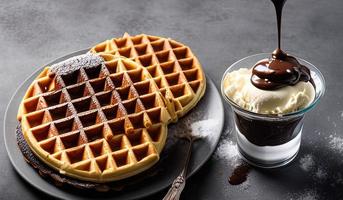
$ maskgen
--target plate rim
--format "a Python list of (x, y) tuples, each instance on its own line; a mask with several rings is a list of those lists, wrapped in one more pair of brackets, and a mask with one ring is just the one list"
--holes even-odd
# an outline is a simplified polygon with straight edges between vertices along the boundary
[[(3, 123), (3, 133), (5, 146), (9, 160), (10, 160), (11, 164), (15, 170), (25, 181), (38, 190), (43, 193), (56, 198), (62, 198), (55, 193), (49, 193), (41, 188), (39, 184), (29, 181), (29, 179), (22, 170), (18, 166), (14, 164), (15, 162), (13, 156), (7, 143), (6, 123), (8, 116), (9, 109), (15, 96), (16, 96), (18, 92), (28, 80), (32, 78), (35, 74), (42, 70), (45, 67), (57, 62), (59, 60), (64, 58), (67, 59), (71, 57), (76, 56), (88, 52), (90, 48), (75, 51), (64, 55), (57, 58), (45, 65), (41, 65), (28, 76), (20, 84), (13, 93), (6, 107)], [(222, 99), (219, 92), (212, 79), (205, 74), (207, 82), (212, 85), (216, 93), (218, 94), (220, 103), (219, 102), (219, 107), (221, 111), (220, 113), (222, 117), (220, 117), (221, 121), (221, 126), (218, 132), (220, 132), (219, 137), (217, 137), (213, 144), (217, 147), (224, 127), (225, 119), (224, 107)], [(197, 165), (194, 168), (188, 175), (187, 173), (187, 179), (196, 174), (211, 157), (217, 148), (214, 148), (212, 152), (206, 157)], [(160, 187), (157, 190), (147, 191), (144, 196), (130, 198), (133, 199), (147, 197), (157, 193), (169, 187), (171, 183), (169, 185)], [(38, 173), (37, 174), (39, 177)], [(47, 183), (50, 184), (52, 183)]]

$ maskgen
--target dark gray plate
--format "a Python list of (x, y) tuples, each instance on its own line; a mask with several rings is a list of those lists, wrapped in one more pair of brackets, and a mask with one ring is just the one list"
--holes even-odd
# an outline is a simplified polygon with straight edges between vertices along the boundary
[[(195, 108), (191, 111), (177, 123), (169, 125), (169, 133), (166, 145), (161, 155), (156, 174), (140, 182), (136, 183), (131, 187), (125, 188), (121, 191), (113, 191), (106, 193), (89, 192), (85, 191), (80, 192), (78, 189), (70, 188), (59, 188), (42, 178), (30, 165), (25, 162), (16, 142), (15, 130), (18, 123), (16, 116), (20, 102), (29, 85), (39, 73), (42, 68), (35, 72), (22, 83), (11, 99), (4, 117), (4, 138), (7, 151), (12, 164), (16, 170), (25, 180), (38, 189), (54, 197), (65, 199), (94, 199), (95, 196), (98, 199), (132, 199), (141, 198), (155, 193), (168, 187), (180, 172), (184, 163), (187, 144), (186, 142), (173, 136), (176, 132), (182, 130), (191, 123), (205, 120), (196, 128), (204, 132), (208, 132), (209, 136), (195, 142), (188, 177), (192, 175), (208, 160), (215, 149), (220, 137), (224, 122), (224, 110), (221, 98), (213, 82), (207, 76), (207, 87), (205, 95)], [(89, 50), (81, 50), (55, 60), (47, 65), (59, 62), (73, 56), (87, 52)]]

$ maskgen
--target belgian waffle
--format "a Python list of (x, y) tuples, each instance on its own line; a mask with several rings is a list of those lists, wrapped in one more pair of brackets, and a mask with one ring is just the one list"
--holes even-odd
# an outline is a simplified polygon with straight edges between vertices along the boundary
[(35, 154), (48, 165), (64, 174), (77, 179), (95, 182), (107, 182), (122, 179), (140, 173), (155, 164), (159, 159), (159, 155), (164, 145), (167, 134), (167, 125), (171, 120), (170, 116), (157, 86), (146, 69), (139, 64), (126, 58), (109, 55), (101, 55), (108, 60), (103, 63), (103, 58), (90, 53), (78, 56), (44, 69), (28, 89), (19, 109), (18, 118), (21, 122), (23, 132), (25, 139)]
[(121, 38), (108, 40), (93, 47), (89, 53), (71, 58), (67, 60), (45, 68), (31, 84), (24, 97), (19, 108), (18, 117), (25, 140), (35, 155), (48, 165), (62, 174), (81, 180), (101, 183), (123, 179), (139, 173), (153, 166), (159, 159), (159, 155), (163, 148), (167, 137), (167, 125), (171, 122), (175, 122), (197, 104), (205, 92), (206, 82), (200, 63), (188, 47), (171, 39), (154, 36), (143, 35), (131, 36), (126, 34)]
[(135, 61), (145, 67), (153, 78), (159, 88), (161, 93), (170, 102), (168, 109), (172, 116), (174, 121), (186, 114), (189, 110), (195, 106), (205, 92), (206, 84), (205, 76), (200, 63), (189, 47), (172, 39), (142, 34), (134, 36), (125, 33), (123, 37), (110, 39), (98, 44), (91, 48), (90, 52), (95, 53), (107, 53), (118, 56), (123, 56)]

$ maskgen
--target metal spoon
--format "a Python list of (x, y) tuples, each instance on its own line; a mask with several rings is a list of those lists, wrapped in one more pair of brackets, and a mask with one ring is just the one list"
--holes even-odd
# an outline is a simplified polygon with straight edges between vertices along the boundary
[(207, 122), (212, 122), (212, 126), (213, 125), (213, 121), (209, 120), (201, 120), (203, 121), (199, 121), (192, 123), (189, 121), (187, 121), (177, 134), (176, 136), (180, 138), (183, 138), (189, 141), (189, 146), (188, 146), (186, 162), (185, 163), (183, 169), (178, 177), (174, 180), (172, 185), (168, 191), (168, 193), (164, 196), (163, 200), (178, 200), (180, 197), (182, 190), (185, 188), (186, 182), (187, 171), (192, 151), (193, 142), (198, 139), (205, 137), (206, 134), (203, 133), (207, 131), (208, 130), (203, 130), (203, 126), (207, 126), (211, 125)]
[(189, 141), (189, 145), (188, 147), (186, 161), (184, 165), (183, 169), (179, 175), (173, 182), (171, 187), (163, 199), (164, 200), (178, 200), (185, 186), (186, 182), (186, 177), (189, 163), (192, 151), (192, 146), (194, 141), (200, 138), (200, 137), (193, 134), (192, 135), (192, 130), (188, 130), (185, 130), (178, 133), (177, 137), (183, 138)]

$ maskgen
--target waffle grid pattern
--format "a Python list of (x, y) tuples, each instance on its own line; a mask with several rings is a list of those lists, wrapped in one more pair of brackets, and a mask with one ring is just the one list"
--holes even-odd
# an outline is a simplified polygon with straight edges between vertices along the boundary
[(205, 77), (201, 68), (201, 65), (196, 57), (188, 47), (174, 40), (160, 37), (141, 34), (142, 35), (131, 36), (127, 33), (121, 38), (114, 38), (101, 43), (95, 46), (91, 50), (92, 53), (107, 53), (118, 56), (124, 56), (141, 64), (147, 69), (159, 88), (163, 96), (168, 100), (172, 102), (173, 108), (168, 110), (172, 110), (176, 113), (175, 117), (180, 117), (187, 113), (201, 97), (205, 89)]
[(146, 69), (130, 60), (102, 54), (107, 61), (100, 65), (89, 69), (81, 68), (71, 74), (52, 77), (49, 73), (49, 69), (45, 69), (38, 78), (31, 86), (24, 99), (22, 109), (22, 122), (28, 129), (24, 131), (26, 139), (31, 147), (37, 147), (34, 151), (43, 158), (49, 159), (51, 167), (59, 166), (60, 173), (65, 173), (80, 179), (100, 182), (110, 180), (116, 180), (139, 173), (157, 162), (166, 138), (166, 126), (171, 117), (165, 107), (157, 86)]

